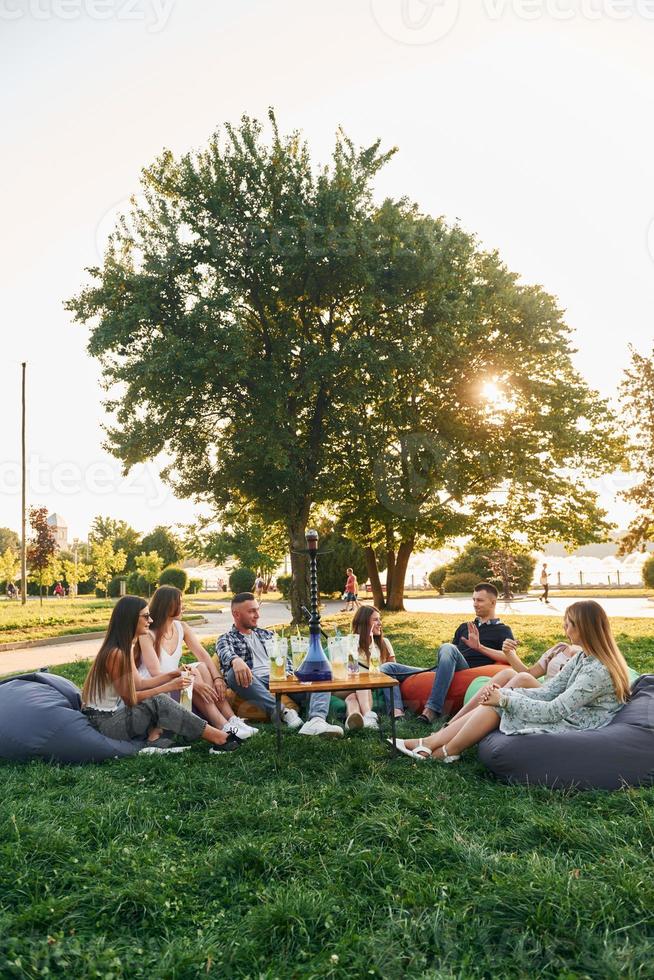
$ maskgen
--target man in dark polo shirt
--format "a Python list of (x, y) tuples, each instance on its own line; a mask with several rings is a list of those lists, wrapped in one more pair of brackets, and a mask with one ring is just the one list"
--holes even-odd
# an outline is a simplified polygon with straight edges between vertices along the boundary
[(507, 663), (501, 649), (504, 639), (513, 638), (511, 629), (495, 617), (498, 590), (490, 583), (480, 583), (475, 587), (472, 598), (475, 614), (475, 621), (461, 624), (456, 631), (453, 642), (444, 644), (440, 647), (435, 677), (431, 693), (419, 720), (429, 724), (441, 715), (446, 696), (455, 672), (474, 667), (484, 666), (495, 663)]

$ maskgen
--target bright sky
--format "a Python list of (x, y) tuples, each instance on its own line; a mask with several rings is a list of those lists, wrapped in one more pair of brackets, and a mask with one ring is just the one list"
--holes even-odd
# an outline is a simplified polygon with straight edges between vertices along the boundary
[[(19, 528), (20, 361), (28, 361), (30, 486), (29, 502), (63, 514), (73, 535), (84, 536), (94, 515), (102, 513), (125, 519), (139, 529), (193, 519), (195, 505), (174, 499), (151, 465), (124, 481), (118, 463), (102, 450), (102, 409), (98, 367), (86, 354), (86, 330), (72, 324), (61, 303), (85, 282), (84, 267), (95, 264), (117, 209), (138, 189), (139, 172), (166, 146), (176, 153), (199, 147), (224, 120), (237, 121), (243, 112), (264, 118), (267, 105), (275, 106), (283, 129), (302, 128), (318, 161), (326, 161), (339, 123), (360, 144), (377, 138), (401, 149), (377, 182), (379, 195), (410, 196), (427, 212), (458, 220), (501, 254), (511, 268), (557, 295), (575, 332), (579, 366), (591, 384), (612, 397), (628, 362), (628, 343), (648, 352), (654, 339), (654, 182), (653, 78), (654, 0), (464, 0), (372, 0), (45, 0), (0, 0), (0, 67), (3, 94), (0, 205), (3, 221), (0, 266), (3, 270), (0, 463), (0, 524)], [(622, 481), (608, 477), (601, 482), (602, 499), (622, 524), (629, 512), (612, 501)]]

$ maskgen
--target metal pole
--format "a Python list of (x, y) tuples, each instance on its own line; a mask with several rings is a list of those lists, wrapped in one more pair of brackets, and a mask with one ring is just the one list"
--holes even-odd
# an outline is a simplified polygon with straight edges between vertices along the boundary
[(22, 456), (22, 488), (21, 511), (21, 604), (25, 606), (27, 597), (26, 547), (26, 362), (22, 362), (22, 409), (21, 432)]

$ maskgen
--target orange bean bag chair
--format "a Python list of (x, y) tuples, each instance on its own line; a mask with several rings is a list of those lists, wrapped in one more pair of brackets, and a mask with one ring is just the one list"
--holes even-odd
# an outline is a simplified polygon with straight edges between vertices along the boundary
[[(455, 673), (444, 703), (443, 714), (448, 715), (454, 714), (462, 707), (465, 694), (470, 683), (476, 678), (482, 676), (491, 677), (508, 667), (508, 663), (497, 663), (495, 664), (462, 670)], [(430, 694), (436, 672), (430, 671), (424, 673), (412, 675), (402, 682), (401, 687), (402, 697), (406, 706), (417, 714), (421, 713)]]

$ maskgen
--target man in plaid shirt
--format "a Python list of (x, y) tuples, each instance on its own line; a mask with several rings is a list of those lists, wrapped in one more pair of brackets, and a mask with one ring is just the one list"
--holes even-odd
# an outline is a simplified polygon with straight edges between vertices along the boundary
[[(218, 639), (216, 649), (227, 686), (242, 698), (256, 705), (271, 717), (275, 709), (275, 699), (269, 690), (269, 660), (264, 641), (272, 637), (273, 633), (257, 626), (259, 618), (259, 604), (253, 593), (245, 592), (233, 596), (231, 607), (234, 622), (230, 630)], [(326, 692), (309, 695), (294, 695), (294, 700), (303, 702), (308, 699), (308, 721), (303, 724), (296, 710), (282, 706), (282, 721), (292, 729), (300, 729), (300, 734), (339, 737), (343, 735), (343, 728), (326, 722), (331, 695)]]

